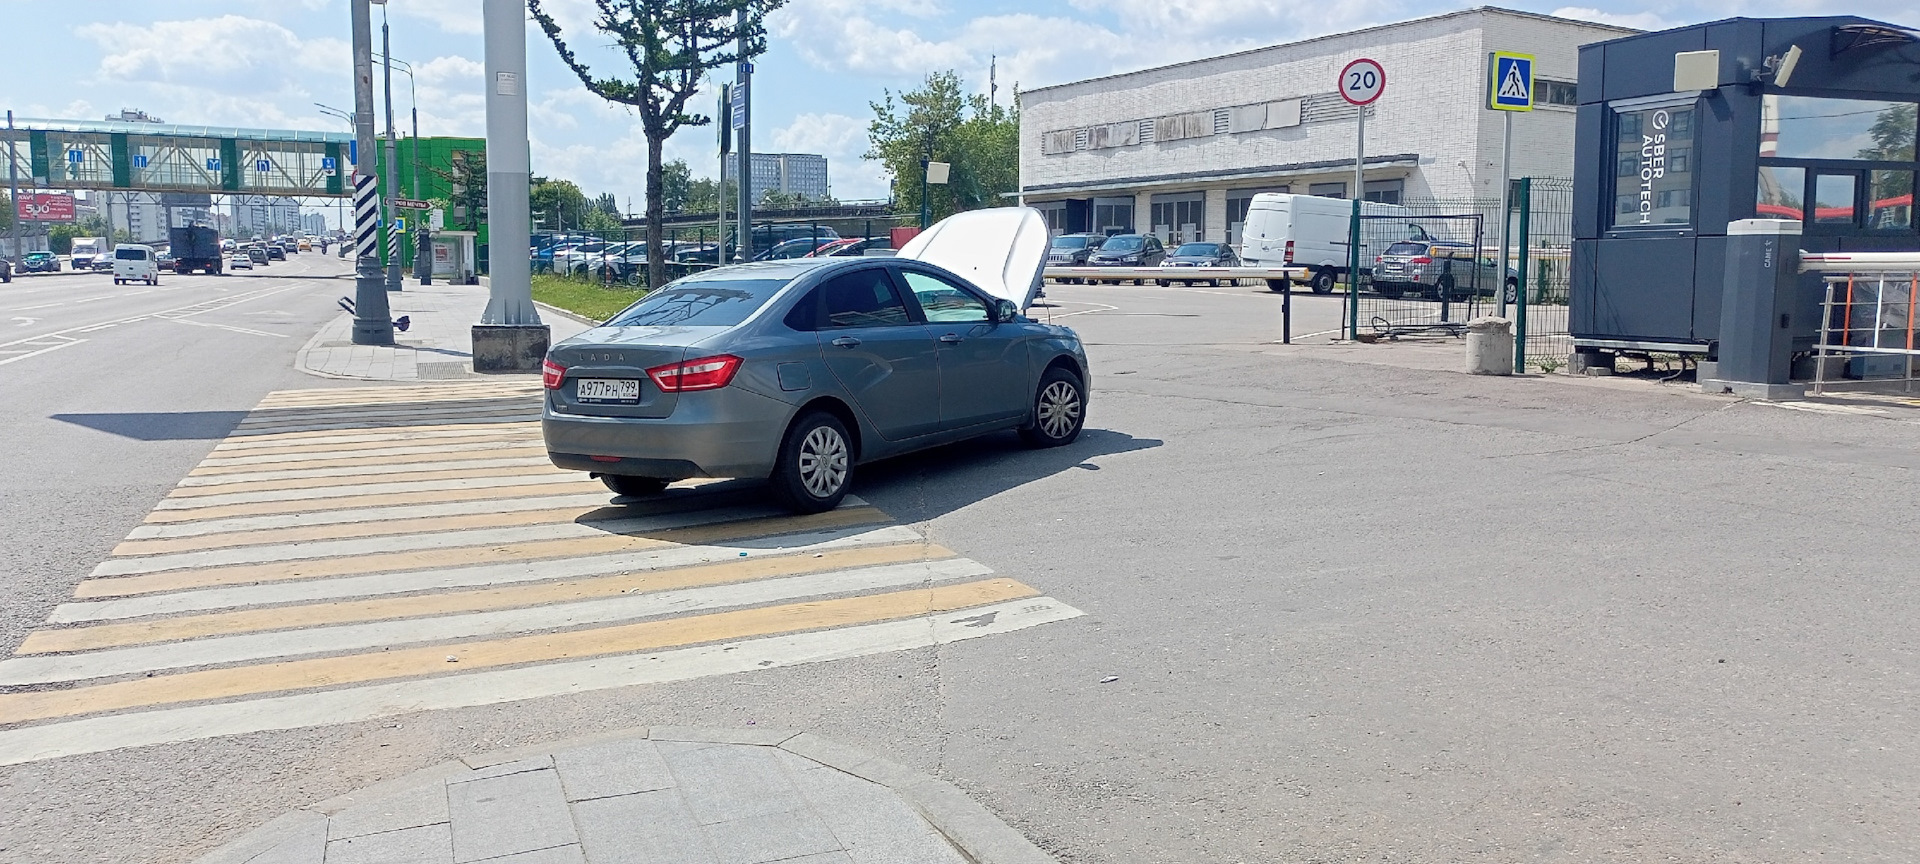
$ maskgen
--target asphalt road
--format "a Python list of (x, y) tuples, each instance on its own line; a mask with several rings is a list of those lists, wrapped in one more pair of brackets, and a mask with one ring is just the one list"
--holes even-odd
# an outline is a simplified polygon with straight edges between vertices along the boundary
[[(464, 754), (645, 724), (811, 728), (957, 782), (1065, 862), (1490, 861), (1912, 861), (1920, 850), (1914, 405), (1788, 409), (1649, 383), (1480, 378), (1275, 350), (1278, 295), (1244, 290), (1050, 286), (1051, 311), (1092, 345), (1094, 397), (1086, 435), (1069, 449), (1029, 451), (1010, 434), (871, 466), (854, 491), (932, 541), (1086, 612), (1084, 617), (939, 648), (0, 767), (0, 859), (184, 861), (299, 805)], [(6, 477), (5, 568), (23, 600), (8, 606), (8, 628), (32, 624), (208, 448), (216, 423), (189, 413), (243, 411), (266, 389), (304, 383), (285, 370), (302, 328), (318, 326), (332, 282), (208, 314), (208, 322), (283, 331), (289, 339), (152, 320), (4, 368), (9, 442), (36, 456)], [(57, 417), (151, 412), (203, 430), (161, 442)], [(1333, 298), (1294, 298), (1324, 319)]]
[(0, 288), (0, 437), (7, 441), (5, 478), (0, 479), (0, 523), (9, 527), (0, 541), (0, 586), (8, 600), (0, 606), (0, 644), (12, 646), (58, 602), (68, 598), (85, 562), (106, 553), (268, 390), (290, 386), (327, 386), (327, 382), (293, 371), (291, 357), (321, 323), (338, 314), (333, 298), (351, 291), (348, 262), (308, 252), (247, 274), (220, 276), (162, 274), (159, 286), (115, 285), (109, 273), (22, 277)]

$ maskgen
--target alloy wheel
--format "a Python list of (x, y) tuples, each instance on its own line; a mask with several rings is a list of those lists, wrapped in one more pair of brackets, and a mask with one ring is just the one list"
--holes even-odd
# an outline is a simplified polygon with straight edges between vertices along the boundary
[(1081, 413), (1081, 402), (1078, 390), (1067, 381), (1055, 380), (1043, 389), (1038, 402), (1038, 423), (1044, 433), (1051, 438), (1061, 438), (1072, 431)]
[(846, 481), (848, 474), (848, 448), (845, 440), (837, 430), (827, 426), (820, 426), (810, 431), (803, 441), (797, 455), (799, 476), (808, 493), (818, 498), (828, 498), (838, 491)]

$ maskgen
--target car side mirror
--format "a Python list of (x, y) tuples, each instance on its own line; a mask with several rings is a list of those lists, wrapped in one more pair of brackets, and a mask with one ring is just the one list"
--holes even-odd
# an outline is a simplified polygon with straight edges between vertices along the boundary
[(1000, 299), (995, 302), (994, 314), (995, 323), (1010, 323), (1017, 319), (1019, 312), (1018, 308), (1011, 300)]

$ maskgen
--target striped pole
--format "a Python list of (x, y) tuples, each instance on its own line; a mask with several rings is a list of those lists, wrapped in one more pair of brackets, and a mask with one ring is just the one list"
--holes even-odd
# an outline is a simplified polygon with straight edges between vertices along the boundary
[(375, 176), (370, 173), (356, 174), (354, 198), (356, 248), (356, 257), (365, 258), (377, 256), (376, 237), (379, 219), (379, 200)]
[(390, 221), (387, 227), (387, 260), (390, 266), (396, 266), (400, 259), (400, 246), (401, 234), (397, 229), (397, 221)]

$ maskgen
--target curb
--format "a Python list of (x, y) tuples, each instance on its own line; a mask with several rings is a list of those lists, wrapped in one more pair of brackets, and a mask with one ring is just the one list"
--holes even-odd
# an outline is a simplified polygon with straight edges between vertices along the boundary
[(541, 311), (559, 316), (587, 326), (591, 328), (600, 326), (602, 322), (596, 321), (565, 309), (535, 300), (534, 305)]
[(656, 726), (604, 733), (465, 756), (416, 771), (286, 813), (196, 860), (195, 864), (245, 864), (292, 841), (326, 842), (329, 817), (351, 807), (515, 762), (600, 743), (637, 738), (667, 741), (772, 747), (880, 785), (897, 794), (973, 864), (1059, 864), (1052, 857), (954, 785), (872, 753), (809, 732), (758, 728), (712, 728)]

